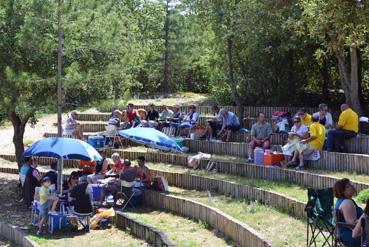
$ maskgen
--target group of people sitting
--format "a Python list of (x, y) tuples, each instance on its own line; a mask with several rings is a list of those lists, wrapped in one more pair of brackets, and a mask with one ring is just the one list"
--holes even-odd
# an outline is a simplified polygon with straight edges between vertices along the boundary
[[(25, 161), (20, 170), (20, 182), (22, 189), (22, 199), (27, 207), (36, 207), (39, 211), (39, 221), (34, 223), (38, 225), (37, 235), (43, 234), (42, 229), (43, 225), (47, 222), (49, 213), (55, 213), (55, 209), (62, 203), (68, 203), (71, 207), (72, 213), (79, 214), (91, 214), (93, 211), (93, 199), (92, 184), (100, 183), (104, 184), (101, 199), (102, 202), (107, 194), (115, 194), (123, 188), (124, 192), (128, 195), (132, 188), (132, 183), (135, 181), (139, 182), (141, 187), (150, 187), (152, 181), (149, 169), (145, 165), (145, 158), (141, 155), (137, 160), (137, 166), (133, 167), (130, 160), (126, 159), (121, 159), (118, 153), (114, 153), (110, 159), (105, 158), (105, 151), (100, 149), (100, 153), (103, 159), (96, 162), (94, 171), (90, 174), (81, 170), (72, 172), (67, 181), (64, 181), (62, 187), (62, 193), (57, 195), (58, 188), (57, 177), (57, 162), (51, 163), (49, 171), (43, 177), (37, 167), (37, 161), (31, 157), (26, 157)], [(72, 231), (78, 230), (78, 223), (76, 219), (71, 217)]]
[[(341, 152), (346, 152), (345, 140), (355, 137), (358, 132), (359, 121), (358, 114), (353, 111), (348, 104), (341, 104), (341, 113), (337, 125), (334, 127), (332, 116), (329, 112), (327, 104), (319, 104), (319, 111), (312, 115), (308, 114), (304, 108), (300, 109), (298, 113), (293, 118), (293, 126), (288, 134), (288, 143), (282, 149), (287, 157), (287, 167), (296, 167), (296, 169), (304, 169), (304, 159), (314, 154), (323, 150)], [(264, 149), (270, 149), (270, 140), (272, 133), (272, 126), (265, 121), (265, 117), (263, 113), (259, 113), (257, 123), (253, 124), (251, 131), (251, 142), (249, 143), (248, 158), (248, 162), (253, 162), (254, 148), (261, 147)]]

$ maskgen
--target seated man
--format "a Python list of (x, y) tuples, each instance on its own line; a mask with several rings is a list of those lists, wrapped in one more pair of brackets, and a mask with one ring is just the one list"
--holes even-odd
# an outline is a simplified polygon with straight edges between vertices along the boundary
[(219, 135), (226, 138), (225, 141), (228, 142), (230, 138), (231, 132), (234, 132), (239, 130), (240, 128), (240, 123), (238, 117), (232, 112), (228, 111), (225, 109), (221, 109), (220, 111), (220, 115), (221, 115), (223, 119), (222, 122), (222, 127), (220, 131), (219, 130)]
[(162, 112), (160, 114), (160, 120), (163, 121), (167, 120), (167, 119), (172, 117), (173, 113), (174, 112), (169, 109), (168, 108), (166, 105), (163, 105), (162, 108)]
[(251, 137), (252, 139), (248, 146), (248, 162), (251, 163), (253, 162), (254, 154), (254, 149), (257, 147), (263, 147), (261, 148), (266, 149), (270, 148), (270, 139), (272, 132), (272, 128), (270, 124), (266, 122), (265, 121), (265, 116), (262, 112), (258, 114), (258, 119), (257, 123), (253, 124), (251, 130)]
[(307, 113), (306, 109), (305, 108), (301, 108), (298, 113), (298, 115), (301, 119), (302, 124), (308, 127), (310, 126), (311, 122), (311, 115)]
[[(170, 127), (172, 122), (177, 123), (181, 122), (183, 118), (183, 116), (180, 110), (179, 106), (175, 105), (171, 108), (173, 109), (172, 115), (169, 110), (169, 116), (168, 116), (164, 119), (160, 118), (161, 121), (158, 126), (157, 129), (161, 131), (162, 129), (166, 127)], [(164, 121), (165, 120), (167, 121)]]
[(313, 116), (312, 119), (312, 124), (310, 125), (309, 136), (308, 138), (304, 139), (303, 139), (298, 143), (297, 148), (292, 159), (291, 163), (296, 163), (297, 161), (297, 157), (299, 160), (299, 166), (295, 169), (304, 169), (304, 156), (308, 156), (312, 154), (316, 151), (321, 151), (323, 147), (325, 138), (326, 130), (324, 126), (319, 123), (319, 117), (317, 116)]
[(213, 105), (215, 106), (212, 106), (212, 111), (215, 117), (215, 119), (208, 119), (207, 121), (208, 125), (205, 132), (202, 137), (203, 138), (207, 138), (210, 140), (214, 140), (217, 138), (218, 132), (219, 131), (222, 129), (223, 121), (223, 117), (221, 116), (219, 107), (217, 105)]
[(118, 128), (120, 128), (122, 113), (120, 110), (117, 109), (113, 111), (113, 114), (108, 121), (108, 125), (110, 125), (114, 126)]
[(117, 192), (121, 191), (121, 187), (129, 187), (129, 186), (131, 182), (132, 184), (135, 179), (137, 172), (136, 168), (132, 167), (131, 168), (131, 164), (130, 160), (126, 159), (125, 161), (124, 159), (124, 169), (118, 174), (113, 178), (106, 179), (102, 181), (105, 185), (103, 189), (102, 197), (101, 199), (103, 200), (107, 194), (111, 194), (115, 196)]
[(83, 140), (83, 135), (82, 126), (78, 123), (77, 122), (78, 114), (76, 111), (72, 111), (71, 116), (69, 117), (64, 125), (63, 135), (71, 135), (75, 138), (82, 140)]
[(158, 125), (159, 115), (158, 111), (155, 110), (155, 106), (154, 104), (150, 104), (149, 107), (149, 111), (147, 113), (146, 119), (142, 121), (142, 125), (145, 127), (155, 128)]
[(141, 119), (137, 110), (135, 108), (134, 110), (134, 105), (132, 103), (128, 103), (126, 113), (125, 111), (126, 123), (126, 129), (131, 128), (137, 127), (141, 122)]
[(143, 156), (139, 156), (137, 160), (138, 166), (136, 167), (137, 171), (136, 178), (137, 179), (141, 182), (142, 182), (143, 186), (147, 188), (150, 187), (151, 179), (150, 172), (149, 168), (145, 166), (145, 157)]
[(359, 123), (358, 114), (352, 110), (348, 104), (341, 104), (341, 112), (338, 123), (335, 129), (328, 132), (327, 145), (327, 151), (347, 152), (346, 147), (344, 141), (348, 139), (356, 137), (358, 130)]
[[(93, 194), (92, 187), (88, 184), (86, 175), (79, 178), (79, 180), (78, 185), (73, 188), (68, 199), (72, 203), (74, 207), (72, 211), (72, 213), (81, 214), (92, 214), (93, 210)], [(78, 222), (77, 218), (71, 218), (70, 222), (71, 222), (73, 231), (77, 231), (78, 229)]]
[(313, 114), (313, 116), (318, 116), (319, 118), (319, 123), (326, 127), (326, 130), (333, 128), (333, 121), (331, 113), (328, 111), (328, 107), (326, 104), (322, 103), (320, 103), (318, 109), (319, 107), (319, 111)]
[(192, 127), (193, 126), (197, 125), (198, 121), (199, 121), (200, 115), (196, 110), (196, 106), (194, 105), (192, 105), (189, 107), (190, 111), (183, 119), (182, 123), (172, 123), (172, 125), (180, 130)]

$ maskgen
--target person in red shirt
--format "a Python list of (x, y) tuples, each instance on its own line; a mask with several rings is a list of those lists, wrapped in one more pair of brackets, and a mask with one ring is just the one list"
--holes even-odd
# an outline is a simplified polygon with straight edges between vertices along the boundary
[(126, 129), (131, 128), (137, 127), (141, 122), (141, 119), (137, 110), (135, 108), (134, 110), (134, 105), (132, 103), (128, 103), (126, 112), (125, 113), (125, 117), (127, 122)]
[(118, 153), (113, 153), (111, 157), (112, 161), (113, 159), (114, 164), (112, 168), (106, 174), (107, 177), (115, 175), (120, 174), (124, 168), (124, 161), (123, 161)]

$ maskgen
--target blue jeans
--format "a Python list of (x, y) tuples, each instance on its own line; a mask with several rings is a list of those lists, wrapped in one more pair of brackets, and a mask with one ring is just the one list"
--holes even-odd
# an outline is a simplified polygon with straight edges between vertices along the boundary
[(339, 130), (331, 130), (328, 132), (327, 145), (327, 151), (337, 151), (341, 152), (345, 151), (346, 147), (344, 141), (348, 139), (356, 137), (357, 134), (355, 132), (341, 129), (337, 129)]

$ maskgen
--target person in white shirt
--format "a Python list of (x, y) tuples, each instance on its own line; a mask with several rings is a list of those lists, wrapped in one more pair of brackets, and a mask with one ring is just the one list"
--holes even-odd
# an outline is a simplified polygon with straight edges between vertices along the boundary
[(328, 110), (328, 106), (326, 104), (322, 103), (319, 106), (319, 111), (313, 114), (313, 116), (317, 116), (319, 119), (319, 123), (325, 126), (326, 130), (332, 129), (333, 127), (333, 119), (331, 114)]

